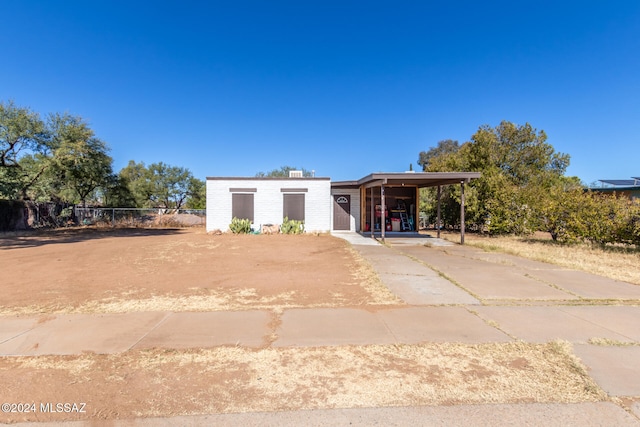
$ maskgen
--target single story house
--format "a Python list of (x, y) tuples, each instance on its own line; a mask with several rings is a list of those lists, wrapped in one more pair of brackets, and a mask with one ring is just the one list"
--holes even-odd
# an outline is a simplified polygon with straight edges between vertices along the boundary
[(593, 186), (588, 189), (592, 191), (611, 194), (615, 194), (619, 196), (626, 197), (632, 200), (635, 199), (640, 199), (640, 177), (633, 177), (630, 179), (617, 179), (609, 180), (611, 179), (599, 180), (601, 184), (600, 186)]
[[(281, 224), (284, 217), (305, 222), (305, 231), (314, 232), (343, 231), (380, 233), (384, 239), (385, 232), (416, 232), (419, 215), (419, 188), (438, 187), (445, 185), (461, 185), (464, 195), (464, 184), (480, 177), (478, 172), (435, 172), (424, 173), (414, 172), (372, 173), (358, 180), (348, 181), (332, 181), (327, 177), (305, 177), (293, 170), (289, 177), (207, 177), (206, 186), (206, 230), (228, 230), (233, 217), (249, 219), (257, 227), (268, 224)], [(464, 234), (464, 202), (461, 211), (462, 237)]]

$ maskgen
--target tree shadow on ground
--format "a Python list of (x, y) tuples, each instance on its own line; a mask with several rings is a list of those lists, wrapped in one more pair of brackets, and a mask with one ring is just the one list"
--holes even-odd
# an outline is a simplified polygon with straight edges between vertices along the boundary
[(71, 228), (36, 230), (28, 230), (0, 233), (0, 251), (4, 250), (24, 248), (30, 248), (53, 244), (70, 243), (80, 242), (89, 240), (119, 237), (137, 237), (164, 236), (178, 234), (184, 231), (184, 229), (176, 228), (107, 228), (83, 227), (81, 228)]

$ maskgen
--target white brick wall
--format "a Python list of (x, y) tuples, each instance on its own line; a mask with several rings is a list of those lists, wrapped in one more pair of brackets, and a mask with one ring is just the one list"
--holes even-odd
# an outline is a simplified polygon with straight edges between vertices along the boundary
[(360, 189), (331, 189), (331, 228), (333, 231), (333, 195), (350, 195), (350, 217), (350, 231), (360, 231)]
[(265, 178), (261, 179), (231, 178), (208, 178), (206, 183), (207, 197), (207, 218), (206, 225), (207, 231), (219, 229), (226, 232), (232, 219), (232, 193), (229, 188), (255, 188), (254, 197), (254, 224), (258, 226), (265, 224), (281, 224), (283, 217), (283, 195), (282, 188), (306, 188), (307, 192), (297, 194), (305, 194), (305, 231), (310, 232), (314, 231), (325, 232), (331, 229), (331, 209), (330, 180), (326, 178)]

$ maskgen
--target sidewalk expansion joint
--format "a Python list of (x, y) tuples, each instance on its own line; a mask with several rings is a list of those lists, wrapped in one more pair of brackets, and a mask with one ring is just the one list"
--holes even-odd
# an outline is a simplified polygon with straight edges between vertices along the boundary
[(557, 307), (558, 310), (568, 315), (586, 322), (598, 327), (602, 328), (617, 335), (623, 336), (631, 341), (635, 343), (637, 341), (632, 338), (620, 332), (613, 330), (612, 329), (605, 326), (592, 321), (589, 319), (585, 318), (573, 313), (568, 312), (562, 309), (562, 307)]
[(163, 318), (144, 334), (135, 342), (124, 351), (129, 351), (132, 349), (144, 339), (152, 332), (156, 329), (162, 324), (170, 317), (175, 313), (172, 312), (167, 312)]
[(396, 336), (388, 325), (386, 321), (378, 316), (376, 312), (375, 315), (375, 317), (379, 319), (384, 326), (387, 331), (393, 338), (396, 343), (400, 342), (399, 341), (398, 337)]
[(0, 341), (0, 344), (3, 344), (8, 342), (21, 336), (30, 332), (34, 330), (38, 327), (39, 323), (37, 325), (33, 327), (23, 331), (17, 334), (2, 341)]
[(483, 318), (478, 312), (468, 307), (464, 307), (469, 313), (474, 315), (479, 318), (482, 322), (488, 326), (493, 328), (496, 329), (515, 341), (517, 341), (520, 339), (518, 337), (513, 335), (502, 329), (498, 322), (497, 322), (493, 320)]
[(405, 253), (398, 249), (392, 248), (401, 255), (413, 261), (430, 269), (435, 272), (441, 277), (450, 282), (457, 287), (470, 295), (476, 299), (482, 304), (484, 305), (484, 299), (470, 290), (466, 288), (459, 283), (455, 280), (447, 275), (443, 272), (431, 265), (411, 255)]
[(550, 287), (578, 298), (580, 299), (584, 299), (582, 296), (576, 293), (562, 287), (556, 284), (537, 277), (525, 272), (524, 276), (533, 280), (544, 284)]

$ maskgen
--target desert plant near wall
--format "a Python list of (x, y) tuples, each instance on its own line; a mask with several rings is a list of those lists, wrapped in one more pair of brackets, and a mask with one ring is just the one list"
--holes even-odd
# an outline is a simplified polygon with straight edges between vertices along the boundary
[(281, 233), (286, 234), (300, 234), (304, 233), (304, 221), (292, 220), (288, 219), (288, 217), (284, 217), (282, 225), (280, 229)]
[(229, 227), (232, 233), (237, 234), (246, 234), (251, 233), (251, 221), (248, 219), (241, 219), (234, 217)]

